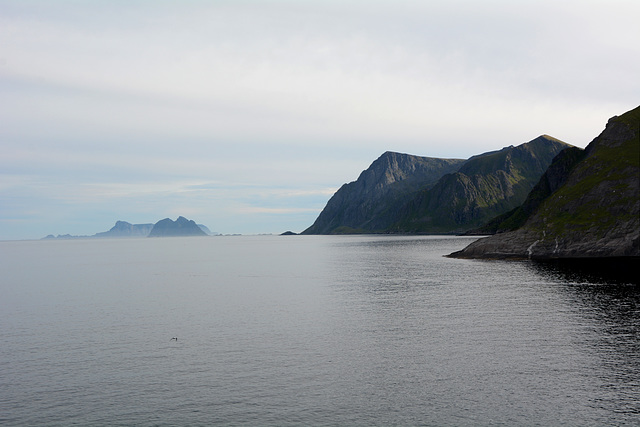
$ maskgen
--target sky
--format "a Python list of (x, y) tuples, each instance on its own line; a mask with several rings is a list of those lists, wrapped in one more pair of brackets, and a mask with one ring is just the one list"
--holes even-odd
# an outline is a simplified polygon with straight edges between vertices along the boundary
[(134, 223), (151, 223), (182, 215), (223, 234), (246, 234), (299, 232), (311, 225), (334, 192), (343, 184), (352, 181), (386, 150), (431, 157), (462, 158), (526, 142), (544, 133), (583, 148), (603, 130), (608, 119), (640, 105), (640, 2), (636, 0), (383, 1), (319, 0), (277, 1), (116, 0), (104, 1), (0, 0), (0, 240), (38, 239), (49, 234), (91, 235), (111, 228), (118, 219)]

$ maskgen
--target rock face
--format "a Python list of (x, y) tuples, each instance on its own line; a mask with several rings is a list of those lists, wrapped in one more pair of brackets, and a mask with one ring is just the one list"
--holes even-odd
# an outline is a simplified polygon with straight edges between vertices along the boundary
[(495, 231), (516, 229), (478, 240), (463, 250), (449, 256), (464, 258), (519, 258), (542, 259), (634, 257), (640, 257), (640, 106), (620, 116), (610, 119), (604, 131), (588, 145), (583, 154), (565, 151), (555, 159), (553, 164), (532, 192), (520, 211), (494, 222)]
[(356, 181), (343, 185), (328, 202), (326, 206), (312, 226), (305, 230), (302, 234), (320, 234), (361, 233), (386, 231), (397, 219), (396, 214), (397, 207), (407, 202), (418, 190), (432, 187), (444, 175), (458, 170), (465, 161), (460, 159), (439, 159), (385, 151), (369, 168), (362, 172)]
[(153, 227), (148, 237), (164, 237), (187, 236), (204, 236), (208, 235), (192, 220), (188, 220), (180, 215), (175, 222), (168, 218), (158, 221)]
[(457, 172), (443, 176), (433, 188), (423, 190), (398, 212), (398, 219), (392, 231), (418, 233), (461, 233), (486, 222), (496, 216), (511, 210), (520, 205), (551, 163), (555, 156), (570, 145), (546, 135), (543, 135), (527, 143), (472, 157)]
[(93, 237), (100, 238), (117, 238), (140, 237), (147, 237), (155, 224), (131, 224), (125, 221), (117, 221), (115, 225), (109, 231), (96, 233)]
[(505, 232), (515, 230), (524, 224), (531, 214), (539, 207), (542, 202), (563, 184), (574, 166), (585, 157), (585, 151), (577, 147), (569, 147), (558, 154), (554, 159), (552, 163), (536, 185), (529, 194), (522, 205), (504, 214), (498, 216), (482, 226), (476, 229), (468, 231), (466, 235), (487, 235)]
[(357, 181), (342, 186), (329, 201), (313, 225), (302, 234), (375, 233), (459, 233), (478, 226), (497, 215), (509, 211), (522, 203), (531, 189), (550, 164), (554, 156), (569, 145), (548, 136), (542, 136), (517, 147), (510, 147), (473, 157), (467, 160), (429, 158), (389, 152), (385, 153), (360, 175)]

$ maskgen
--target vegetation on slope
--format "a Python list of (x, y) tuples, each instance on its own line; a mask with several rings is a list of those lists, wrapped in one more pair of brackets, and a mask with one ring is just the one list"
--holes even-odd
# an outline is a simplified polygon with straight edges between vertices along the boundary
[(585, 151), (577, 147), (568, 147), (557, 155), (548, 169), (543, 175), (540, 180), (531, 191), (522, 205), (502, 215), (497, 216), (484, 225), (476, 229), (470, 231), (465, 234), (494, 234), (508, 231), (512, 231), (522, 226), (535, 210), (539, 207), (541, 203), (555, 191), (564, 183), (570, 172), (586, 155)]
[(510, 211), (521, 204), (557, 154), (569, 145), (547, 135), (543, 135), (525, 144), (515, 147), (510, 147), (470, 158), (458, 172), (445, 176), (432, 188), (421, 192), (408, 204), (399, 211), (398, 220), (390, 231), (397, 232), (426, 233), (461, 233), (483, 224), (495, 216)]
[[(620, 116), (610, 119), (604, 131), (589, 144), (582, 155), (566, 151), (564, 157), (566, 170), (550, 168), (536, 188), (539, 192), (530, 194), (528, 201), (531, 205), (502, 220), (502, 224), (518, 213), (527, 217), (524, 225), (514, 230), (479, 240), (451, 256), (469, 258), (525, 258), (540, 259), (640, 257), (640, 106)], [(555, 184), (544, 190), (545, 178), (555, 178)], [(556, 166), (563, 163), (562, 155), (553, 162)], [(569, 158), (577, 155), (575, 165)], [(516, 225), (521, 218), (513, 220)], [(525, 211), (534, 208), (531, 214)]]
[[(610, 121), (613, 135), (608, 135), (606, 129), (603, 133), (603, 141), (587, 148), (587, 157), (575, 169), (575, 173), (571, 180), (541, 205), (539, 215), (546, 218), (546, 231), (554, 234), (590, 232), (602, 237), (619, 222), (626, 222), (637, 219), (638, 210), (632, 207), (638, 204), (638, 171), (640, 167), (640, 143), (639, 139), (640, 117), (640, 107)], [(616, 122), (627, 124), (626, 129), (614, 127)]]

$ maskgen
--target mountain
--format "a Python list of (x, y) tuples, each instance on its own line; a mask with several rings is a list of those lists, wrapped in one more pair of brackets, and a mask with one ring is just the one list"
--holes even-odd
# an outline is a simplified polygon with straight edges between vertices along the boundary
[(131, 224), (125, 221), (117, 221), (114, 226), (109, 231), (97, 233), (91, 237), (100, 238), (112, 238), (135, 237), (144, 237), (148, 236), (154, 224)]
[(392, 152), (385, 152), (364, 171), (360, 175), (356, 181), (343, 185), (331, 198), (312, 226), (305, 230), (302, 234), (336, 234), (358, 232), (372, 232), (385, 231), (395, 220), (395, 210), (397, 206), (406, 203), (416, 191), (433, 186), (443, 175), (456, 171), (465, 161), (460, 159), (439, 159)]
[(570, 145), (545, 135), (517, 147), (507, 147), (501, 150), (482, 154), (466, 160), (456, 159), (441, 159), (386, 152), (358, 177), (357, 181), (343, 185), (329, 201), (312, 226), (302, 234), (377, 233), (448, 233), (461, 232), (478, 226), (495, 216), (510, 210), (522, 203), (531, 189), (549, 165), (556, 154)]
[[(110, 230), (103, 232), (99, 232), (93, 235), (86, 235), (80, 236), (65, 234), (67, 235), (48, 235), (42, 239), (76, 239), (99, 238), (125, 238), (148, 237), (154, 228), (159, 223), (133, 224), (118, 220)], [(217, 235), (218, 233), (211, 232), (204, 224), (197, 224), (197, 228), (203, 233), (199, 233), (189, 224), (192, 222), (183, 217), (179, 217), (175, 223), (168, 218), (159, 222), (163, 222), (156, 231), (156, 236), (165, 235)], [(173, 232), (177, 234), (169, 234)]]
[(399, 209), (397, 221), (390, 230), (397, 232), (426, 233), (461, 233), (481, 225), (497, 215), (510, 211), (520, 205), (551, 163), (555, 156), (569, 145), (547, 135), (543, 135), (527, 143), (472, 157), (456, 172), (443, 176), (433, 188), (422, 190), (407, 204)]
[(556, 156), (547, 170), (536, 185), (529, 194), (522, 205), (504, 214), (497, 216), (485, 224), (463, 234), (470, 235), (489, 235), (508, 231), (512, 231), (522, 226), (532, 213), (539, 207), (542, 202), (565, 182), (569, 172), (577, 163), (583, 159), (586, 153), (585, 150), (575, 147), (568, 147)]
[(492, 231), (510, 230), (476, 241), (464, 249), (448, 256), (463, 258), (510, 258), (555, 259), (640, 257), (640, 106), (633, 110), (609, 120), (604, 131), (589, 144), (583, 152), (565, 151), (558, 156), (522, 206), (509, 214), (495, 220), (486, 228)]
[(176, 221), (166, 218), (157, 222), (153, 227), (148, 236), (151, 237), (163, 237), (186, 236), (204, 236), (208, 235), (192, 220), (189, 220), (181, 216), (176, 219)]

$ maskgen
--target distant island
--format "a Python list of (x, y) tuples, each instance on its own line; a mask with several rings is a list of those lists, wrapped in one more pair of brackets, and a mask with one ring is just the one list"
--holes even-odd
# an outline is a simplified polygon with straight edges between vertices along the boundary
[(97, 233), (92, 237), (101, 238), (108, 238), (131, 237), (144, 237), (148, 236), (154, 226), (152, 223), (142, 224), (131, 224), (125, 221), (117, 221), (115, 225), (109, 231)]
[(208, 235), (192, 220), (189, 220), (184, 217), (179, 216), (175, 222), (169, 218), (166, 218), (156, 223), (151, 230), (148, 237), (165, 237), (188, 236), (204, 236)]
[(218, 235), (218, 233), (211, 232), (207, 226), (200, 224), (196, 224), (193, 220), (189, 220), (180, 215), (176, 221), (166, 218), (155, 223), (134, 224), (124, 221), (116, 221), (115, 225), (109, 230), (104, 232), (100, 232), (93, 235), (83, 236), (76, 236), (67, 234), (63, 235), (48, 235), (42, 239), (76, 239), (99, 238), (129, 238), (152, 237), (191, 236), (197, 236)]

